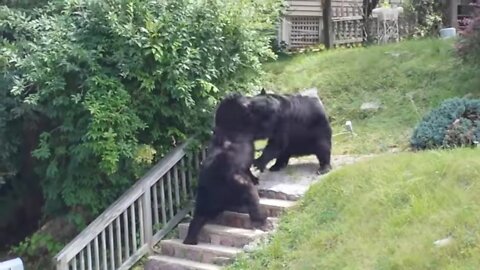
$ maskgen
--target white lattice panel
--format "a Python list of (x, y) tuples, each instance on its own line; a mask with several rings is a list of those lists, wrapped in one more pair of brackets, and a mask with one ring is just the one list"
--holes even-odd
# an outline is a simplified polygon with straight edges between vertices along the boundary
[(308, 46), (318, 44), (320, 41), (320, 23), (321, 17), (307, 16), (291, 16), (290, 19), (291, 26), (290, 39), (290, 47), (295, 48)]

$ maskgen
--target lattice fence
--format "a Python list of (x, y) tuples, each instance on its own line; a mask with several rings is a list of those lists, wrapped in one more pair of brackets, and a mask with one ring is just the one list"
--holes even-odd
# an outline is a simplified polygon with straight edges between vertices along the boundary
[[(347, 0), (343, 1), (332, 1), (332, 24), (333, 42), (335, 46), (361, 43), (367, 38), (372, 41), (376, 42), (377, 30), (377, 18), (370, 18), (366, 27), (363, 18), (363, 14), (362, 1)], [(317, 15), (313, 16), (296, 15), (294, 11), (284, 18), (286, 23), (282, 24), (281, 34), (281, 41), (285, 41), (289, 49), (298, 49), (316, 45), (323, 42), (323, 19), (320, 12), (317, 9)], [(416, 18), (412, 15), (406, 14), (402, 14), (399, 19), (399, 33), (401, 38), (412, 34), (416, 25)], [(401, 5), (401, 0), (390, 1), (396, 6)]]
[(290, 33), (290, 44), (289, 42), (291, 48), (296, 48), (310, 46), (320, 43), (321, 39), (321, 17), (315, 16), (297, 16), (295, 17), (290, 17), (291, 28)]

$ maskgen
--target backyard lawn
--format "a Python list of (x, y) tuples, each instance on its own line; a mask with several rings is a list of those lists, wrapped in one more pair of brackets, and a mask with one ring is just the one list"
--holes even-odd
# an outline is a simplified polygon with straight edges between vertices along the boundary
[[(385, 152), (392, 148), (405, 149), (413, 128), (423, 115), (446, 98), (456, 96), (462, 97), (468, 94), (479, 95), (480, 76), (478, 76), (478, 68), (458, 64), (459, 60), (453, 55), (453, 43), (440, 40), (419, 40), (384, 46), (376, 46), (364, 48), (336, 50), (293, 57), (283, 58), (267, 66), (266, 88), (272, 91), (285, 93), (298, 91), (304, 88), (317, 87), (331, 119), (335, 134), (343, 133), (345, 121), (351, 120), (357, 137), (351, 138), (342, 134), (335, 136), (333, 150), (335, 154), (363, 153), (376, 153)], [(381, 106), (377, 112), (361, 111), (361, 105), (366, 102), (375, 102)]]
[[(480, 149), (470, 149), (415, 152), (409, 151), (408, 145), (412, 130), (421, 118), (444, 99), (456, 96), (479, 96), (480, 77), (477, 68), (460, 64), (453, 53), (453, 43), (440, 40), (406, 41), (393, 45), (334, 51), (283, 58), (268, 65), (266, 84), (270, 90), (288, 93), (311, 87), (317, 88), (331, 118), (334, 131), (334, 154), (360, 154), (375, 153), (379, 156), (331, 172), (322, 182), (313, 186), (299, 204), (282, 218), (278, 231), (267, 244), (257, 251), (241, 256), (229, 269), (442, 269), (477, 269), (480, 264), (480, 185)], [(381, 105), (379, 111), (365, 112), (360, 109), (363, 102), (375, 102)], [(347, 119), (352, 121), (356, 137), (340, 134)], [(401, 153), (388, 153), (394, 147)]]

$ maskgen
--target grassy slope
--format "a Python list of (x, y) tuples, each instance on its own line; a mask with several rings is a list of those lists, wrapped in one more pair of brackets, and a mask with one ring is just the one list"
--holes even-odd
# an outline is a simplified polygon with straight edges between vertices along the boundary
[[(360, 153), (383, 152), (394, 146), (403, 148), (407, 145), (411, 130), (421, 117), (434, 106), (447, 97), (462, 96), (468, 93), (479, 94), (480, 79), (476, 68), (458, 65), (452, 54), (452, 44), (441, 40), (423, 40), (406, 42), (390, 45), (317, 53), (282, 59), (266, 66), (268, 73), (266, 80), (268, 88), (280, 92), (294, 92), (307, 87), (317, 87), (329, 114), (333, 119), (334, 133), (342, 132), (345, 120), (352, 120), (355, 132), (359, 135), (352, 140), (349, 136), (341, 135), (335, 137), (334, 153)], [(361, 103), (378, 100), (384, 107), (379, 113), (366, 115), (360, 111)]]
[[(480, 195), (480, 185), (478, 181), (480, 173), (480, 150), (463, 149), (447, 152), (436, 152), (389, 154), (353, 165), (334, 172), (322, 182), (312, 187), (300, 206), (285, 216), (278, 232), (267, 247), (255, 253), (251, 259), (240, 259), (231, 269), (388, 269), (477, 269), (480, 264)], [(452, 235), (455, 240), (450, 246), (438, 248), (433, 245), (434, 241), (448, 236)]]
[[(331, 173), (324, 181), (312, 187), (300, 206), (283, 218), (278, 232), (267, 246), (251, 255), (239, 259), (229, 270), (253, 269), (478, 269), (480, 246), (480, 156), (480, 150), (463, 149), (452, 151), (436, 151), (416, 153), (387, 154)], [(303, 88), (316, 86), (333, 120), (334, 134), (343, 131), (344, 120), (352, 120), (358, 137), (352, 139), (343, 135), (334, 138), (334, 153), (359, 153), (384, 152), (392, 146), (407, 147), (412, 129), (422, 116), (445, 98), (468, 95), (479, 96), (480, 79), (477, 68), (459, 65), (452, 54), (451, 43), (439, 40), (423, 40), (384, 46), (330, 52), (286, 58), (268, 65), (267, 81), (271, 89), (283, 92), (294, 92)], [(378, 99), (384, 107), (380, 112), (367, 115), (359, 111), (362, 102)], [(437, 249), (432, 242), (452, 235), (455, 240), (452, 245)], [(396, 57), (390, 53), (401, 54)]]

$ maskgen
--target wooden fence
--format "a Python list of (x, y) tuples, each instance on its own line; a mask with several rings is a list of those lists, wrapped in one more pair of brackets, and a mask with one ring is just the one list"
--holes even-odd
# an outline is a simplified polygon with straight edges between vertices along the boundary
[(150, 251), (151, 247), (167, 235), (192, 209), (191, 199), (193, 195), (192, 184), (197, 175), (201, 160), (205, 158), (206, 150), (198, 150), (188, 154), (186, 150), (190, 143), (188, 141), (172, 151), (139, 180), (114, 203), (107, 209), (63, 249), (54, 258), (57, 270), (101, 270), (128, 269)]
[[(279, 42), (286, 42), (288, 49), (294, 49), (303, 48), (316, 45), (324, 42), (323, 37), (323, 22), (320, 1), (287, 1), (292, 6), (287, 9), (287, 12), (280, 25), (278, 34)], [(377, 35), (377, 17), (370, 17), (368, 21), (368, 26), (364, 26), (362, 0), (353, 0), (343, 1), (339, 0), (337, 1), (332, 1), (332, 24), (333, 44), (337, 46), (347, 44), (355, 44), (362, 43), (367, 38), (374, 41)], [(407, 14), (402, 14), (399, 19), (399, 30), (401, 37), (405, 37), (413, 33), (416, 22), (414, 16)], [(394, 6), (399, 6), (403, 2), (400, 0), (391, 1)]]

